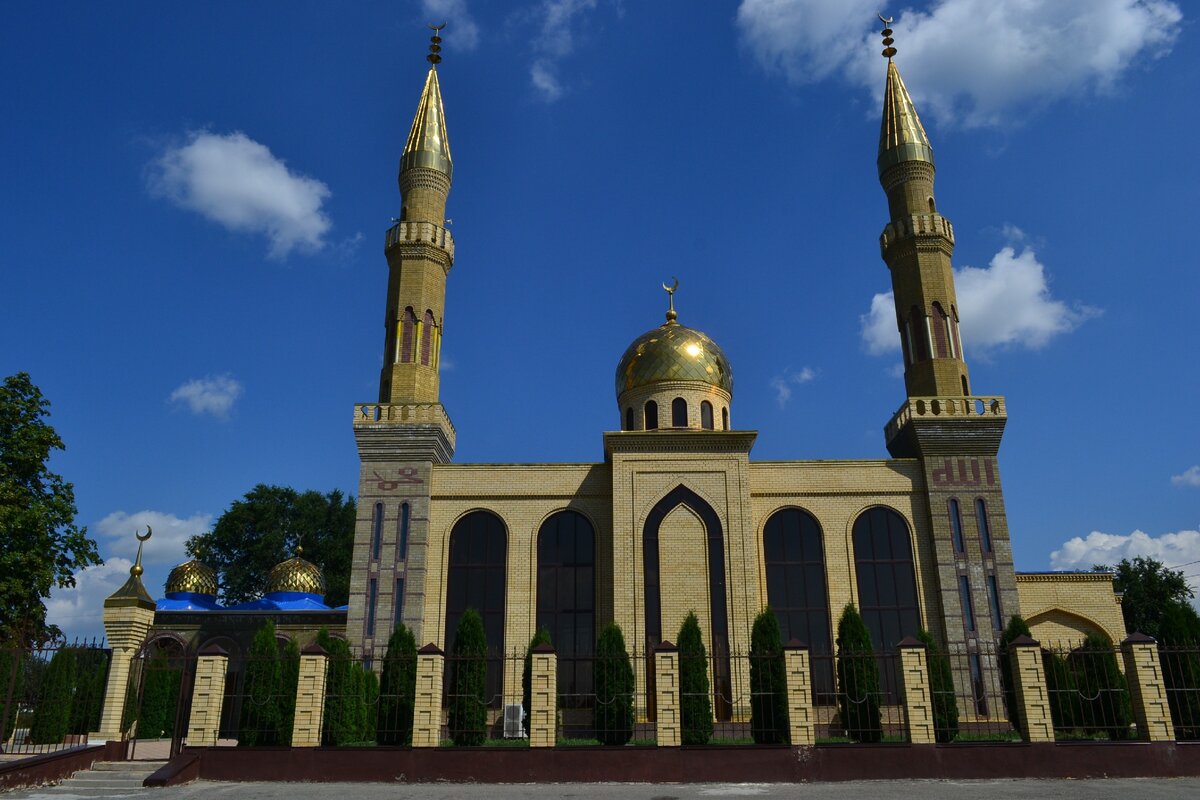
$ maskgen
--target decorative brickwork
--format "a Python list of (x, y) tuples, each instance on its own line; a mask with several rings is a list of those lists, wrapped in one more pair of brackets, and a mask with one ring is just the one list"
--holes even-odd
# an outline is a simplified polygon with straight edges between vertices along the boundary
[(1024, 740), (1031, 743), (1055, 741), (1048, 689), (1039, 642), (1021, 635), (1010, 644), (1012, 656), (1010, 660), (1013, 672), (1012, 676), (1020, 718), (1020, 732)]
[(228, 665), (228, 655), (218, 647), (201, 651), (197, 659), (187, 737), (187, 744), (194, 747), (215, 746), (218, 738)]
[(654, 653), (655, 663), (656, 719), (656, 744), (660, 747), (680, 747), (682, 734), (681, 723), (679, 669), (679, 651), (671, 642), (664, 642)]
[(102, 613), (108, 643), (112, 650), (98, 735), (104, 739), (122, 739), (122, 728), (130, 678), (132, 659), (144, 643), (155, 616), (153, 607), (148, 608), (141, 605), (126, 605), (106, 606)]
[(531, 747), (554, 747), (557, 740), (557, 656), (552, 647), (540, 644), (531, 655), (530, 708), (530, 718), (527, 722)]
[(440, 743), (442, 723), (443, 670), (444, 655), (441, 650), (433, 645), (427, 645), (418, 652), (412, 746), (416, 748), (438, 747)]
[(790, 743), (794, 746), (815, 746), (815, 734), (816, 722), (813, 709), (809, 649), (805, 646), (794, 643), (785, 647), (785, 664), (790, 734)]
[(321, 743), (321, 738), (325, 700), (328, 658), (324, 649), (317, 645), (310, 645), (301, 654), (297, 687), (292, 739), (292, 747), (318, 747)]
[(932, 744), (936, 742), (933, 702), (928, 676), (927, 653), (924, 645), (916, 639), (907, 638), (899, 643), (900, 669), (906, 724), (910, 744)]
[(1175, 734), (1168, 702), (1165, 682), (1157, 645), (1154, 640), (1141, 634), (1134, 634), (1121, 643), (1126, 679), (1138, 732), (1141, 739), (1148, 741), (1175, 741)]

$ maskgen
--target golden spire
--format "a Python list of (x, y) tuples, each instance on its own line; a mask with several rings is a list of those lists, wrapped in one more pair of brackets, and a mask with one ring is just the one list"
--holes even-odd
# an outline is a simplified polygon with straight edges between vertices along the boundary
[(426, 58), (431, 64), (412, 127), (400, 160), (400, 171), (420, 167), (430, 168), (442, 172), (448, 177), (452, 177), (452, 162), (445, 123), (444, 109), (436, 67), (441, 60), (441, 41), (440, 32), (446, 25), (442, 24), (437, 26), (428, 26), (435, 32), (431, 38), (430, 51)]
[(933, 150), (908, 91), (892, 59), (897, 51), (893, 46), (891, 19), (879, 15), (885, 26), (881, 33), (885, 47), (881, 54), (888, 59), (887, 76), (877, 164), (880, 176), (893, 165), (908, 161), (923, 161), (934, 164)]
[(677, 278), (673, 277), (673, 284), (669, 286), (663, 282), (662, 287), (668, 294), (669, 300), (669, 308), (666, 317), (667, 324), (676, 323), (677, 318), (677, 314), (674, 307), (674, 295), (678, 288), (679, 284)]
[(145, 535), (139, 534), (135, 529), (135, 536), (139, 543), (134, 563), (130, 569), (130, 576), (120, 588), (106, 599), (104, 603), (105, 607), (114, 607), (132, 605), (154, 608), (155, 604), (142, 583), (141, 576), (144, 570), (141, 563), (144, 542), (150, 539), (152, 534), (152, 528), (148, 525)]

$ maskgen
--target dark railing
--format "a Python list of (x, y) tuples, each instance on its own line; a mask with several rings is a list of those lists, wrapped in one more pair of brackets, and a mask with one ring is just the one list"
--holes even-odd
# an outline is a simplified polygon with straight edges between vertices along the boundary
[(1006, 692), (1007, 681), (1002, 674), (1003, 663), (996, 644), (988, 642), (981, 642), (970, 648), (956, 646), (944, 654), (937, 650), (927, 650), (927, 657), (936, 739), (938, 743), (964, 743), (986, 741), (1020, 741), (1020, 735), (1014, 727), (1007, 707)]
[(88, 733), (99, 729), (111, 651), (99, 639), (32, 649), (0, 649), (0, 748), (5, 758), (38, 755), (84, 744)]
[(1200, 741), (1200, 643), (1179, 646), (1168, 644), (1160, 645), (1159, 653), (1166, 693), (1177, 741)]
[(889, 652), (812, 657), (813, 677), (830, 668), (821, 663), (827, 660), (831, 664), (837, 680), (836, 689), (818, 689), (813, 693), (817, 716), (817, 743), (903, 743), (908, 741), (898, 652)]
[(1125, 678), (1119, 666), (1122, 655), (1119, 648), (1111, 645), (1085, 644), (1081, 646), (1061, 643), (1043, 647), (1042, 654), (1048, 694), (1056, 740), (1061, 741), (1106, 739), (1125, 740), (1136, 738), (1131, 702)]

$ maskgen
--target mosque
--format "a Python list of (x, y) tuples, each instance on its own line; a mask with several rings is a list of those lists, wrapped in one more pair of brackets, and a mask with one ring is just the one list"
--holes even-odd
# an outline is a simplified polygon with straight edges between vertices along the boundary
[[(548, 628), (560, 660), (560, 690), (586, 692), (591, 680), (585, 662), (601, 626), (616, 621), (637, 655), (675, 637), (687, 612), (695, 610), (714, 663), (714, 690), (729, 689), (722, 659), (748, 651), (752, 619), (768, 605), (781, 622), (783, 637), (808, 643), (816, 664), (833, 652), (837, 619), (848, 602), (861, 609), (877, 649), (889, 649), (922, 628), (968, 661), (972, 673), (991, 667), (989, 649), (1012, 614), (1023, 614), (1037, 637), (1059, 642), (1098, 631), (1118, 643), (1126, 636), (1110, 573), (1015, 573), (998, 454), (1008, 415), (1004, 397), (975, 390), (963, 351), (951, 259), (956, 231), (935, 203), (935, 154), (885, 38), (886, 80), (877, 165), (888, 211), (878, 244), (890, 274), (903, 353), (906, 395), (884, 429), (888, 459), (764, 461), (750, 459), (758, 432), (735, 426), (733, 366), (718, 344), (675, 311), (673, 289), (664, 321), (635, 337), (616, 363), (614, 429), (602, 433), (604, 460), (596, 463), (466, 464), (452, 462), (457, 435), (438, 391), (447, 281), (456, 253), (445, 211), (454, 172), (438, 70), (441, 37), (434, 35), (426, 79), (399, 165), (400, 217), (386, 233), (387, 287), (383, 299), (383, 361), (378, 400), (353, 407), (353, 430), (361, 462), (349, 605), (335, 609), (324, 605), (322, 572), (299, 554), (272, 569), (264, 598), (227, 609), (216, 605), (217, 575), (193, 560), (172, 571), (150, 636), (171, 637), (191, 652), (218, 639), (236, 658), (262, 620), (275, 620), (281, 635), (310, 638), (320, 626), (344, 636), (365, 659), (380, 656), (395, 625), (405, 623), (422, 643), (450, 649), (458, 621), (469, 607), (481, 612), (489, 647), (496, 654), (523, 650), (537, 629)], [(521, 696), (519, 663), (495, 658), (488, 671), (493, 696)], [(814, 687), (832, 691), (832, 669), (815, 668)], [(652, 678), (642, 657), (635, 660), (639, 687)]]

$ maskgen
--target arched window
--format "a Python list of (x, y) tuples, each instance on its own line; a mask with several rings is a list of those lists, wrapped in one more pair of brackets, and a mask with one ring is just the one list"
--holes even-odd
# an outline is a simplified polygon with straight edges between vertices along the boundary
[(877, 506), (864, 511), (856, 520), (852, 531), (860, 610), (870, 632), (876, 652), (893, 650), (898, 642), (906, 636), (915, 636), (921, 627), (911, 543), (907, 524), (900, 514), (889, 508)]
[(421, 340), (421, 364), (426, 366), (430, 365), (431, 349), (436, 332), (436, 327), (432, 311), (426, 310), (424, 317)]
[(403, 222), (407, 220), (408, 210), (406, 206), (402, 206), (399, 220)]
[[(506, 556), (506, 532), (503, 522), (493, 513), (481, 510), (469, 513), (454, 525), (450, 538), (444, 639), (446, 653), (452, 652), (457, 624), (468, 607), (479, 612), (483, 620), (488, 650), (486, 693), (490, 705), (498, 705), (501, 700), (504, 635)], [(451, 661), (447, 659), (446, 691), (451, 686), (450, 677)]]
[(412, 362), (414, 359), (414, 341), (416, 325), (416, 316), (411, 307), (408, 307), (403, 311), (400, 356), (400, 361), (404, 363)]
[(929, 351), (926, 320), (924, 314), (915, 304), (910, 310), (909, 321), (910, 329), (912, 333), (913, 357), (916, 362), (929, 358)]
[(658, 428), (658, 407), (655, 401), (651, 400), (646, 402), (644, 409), (645, 419), (644, 430), (652, 430)]
[(625, 424), (624, 428), (626, 431), (630, 431), (634, 430), (634, 415), (632, 407), (627, 407), (625, 414)]
[(961, 380), (962, 390), (964, 396), (970, 396), (968, 381), (966, 375), (960, 375)]
[(729, 430), (729, 417), (728, 408), (724, 407), (722, 409), (722, 430)]
[(410, 521), (410, 508), (409, 503), (405, 502), (400, 505), (400, 511), (398, 523), (398, 549), (397, 556), (398, 560), (406, 560)]
[(384, 507), (382, 503), (376, 503), (373, 510), (372, 533), (372, 559), (377, 560), (380, 558), (381, 545), (382, 541), (382, 531), (384, 511)]
[(763, 544), (766, 573), (768, 604), (779, 620), (783, 641), (794, 639), (807, 643), (811, 649), (814, 697), (831, 697), (834, 689), (830, 625), (821, 529), (817, 521), (806, 510), (787, 508), (773, 513), (764, 526)]
[(936, 213), (936, 208), (935, 201), (933, 197), (928, 197), (928, 205), (930, 213)]
[(558, 657), (558, 690), (561, 705), (583, 706), (586, 695), (592, 694), (592, 655), (595, 632), (594, 547), (594, 530), (587, 518), (575, 511), (565, 510), (554, 514), (541, 525), (537, 542), (537, 578), (536, 627), (548, 629)]
[(400, 319), (396, 316), (394, 308), (389, 307), (387, 313), (385, 325), (385, 363), (395, 363), (397, 360), (397, 354), (401, 332), (400, 327)]
[(701, 402), (700, 408), (701, 424), (702, 429), (711, 430), (714, 428), (713, 408), (711, 403), (707, 400)]
[(980, 533), (983, 550), (984, 553), (992, 553), (992, 542), (987, 510), (985, 502), (982, 498), (978, 498), (975, 502), (977, 521)]
[(947, 358), (953, 356), (949, 343), (949, 331), (946, 313), (938, 302), (934, 302), (932, 306), (934, 314), (934, 318), (932, 326), (937, 358)]
[(688, 417), (687, 402), (682, 398), (675, 398), (672, 402), (672, 427), (688, 427)]
[(960, 508), (957, 498), (948, 500), (948, 506), (954, 551), (961, 554), (965, 551)]

